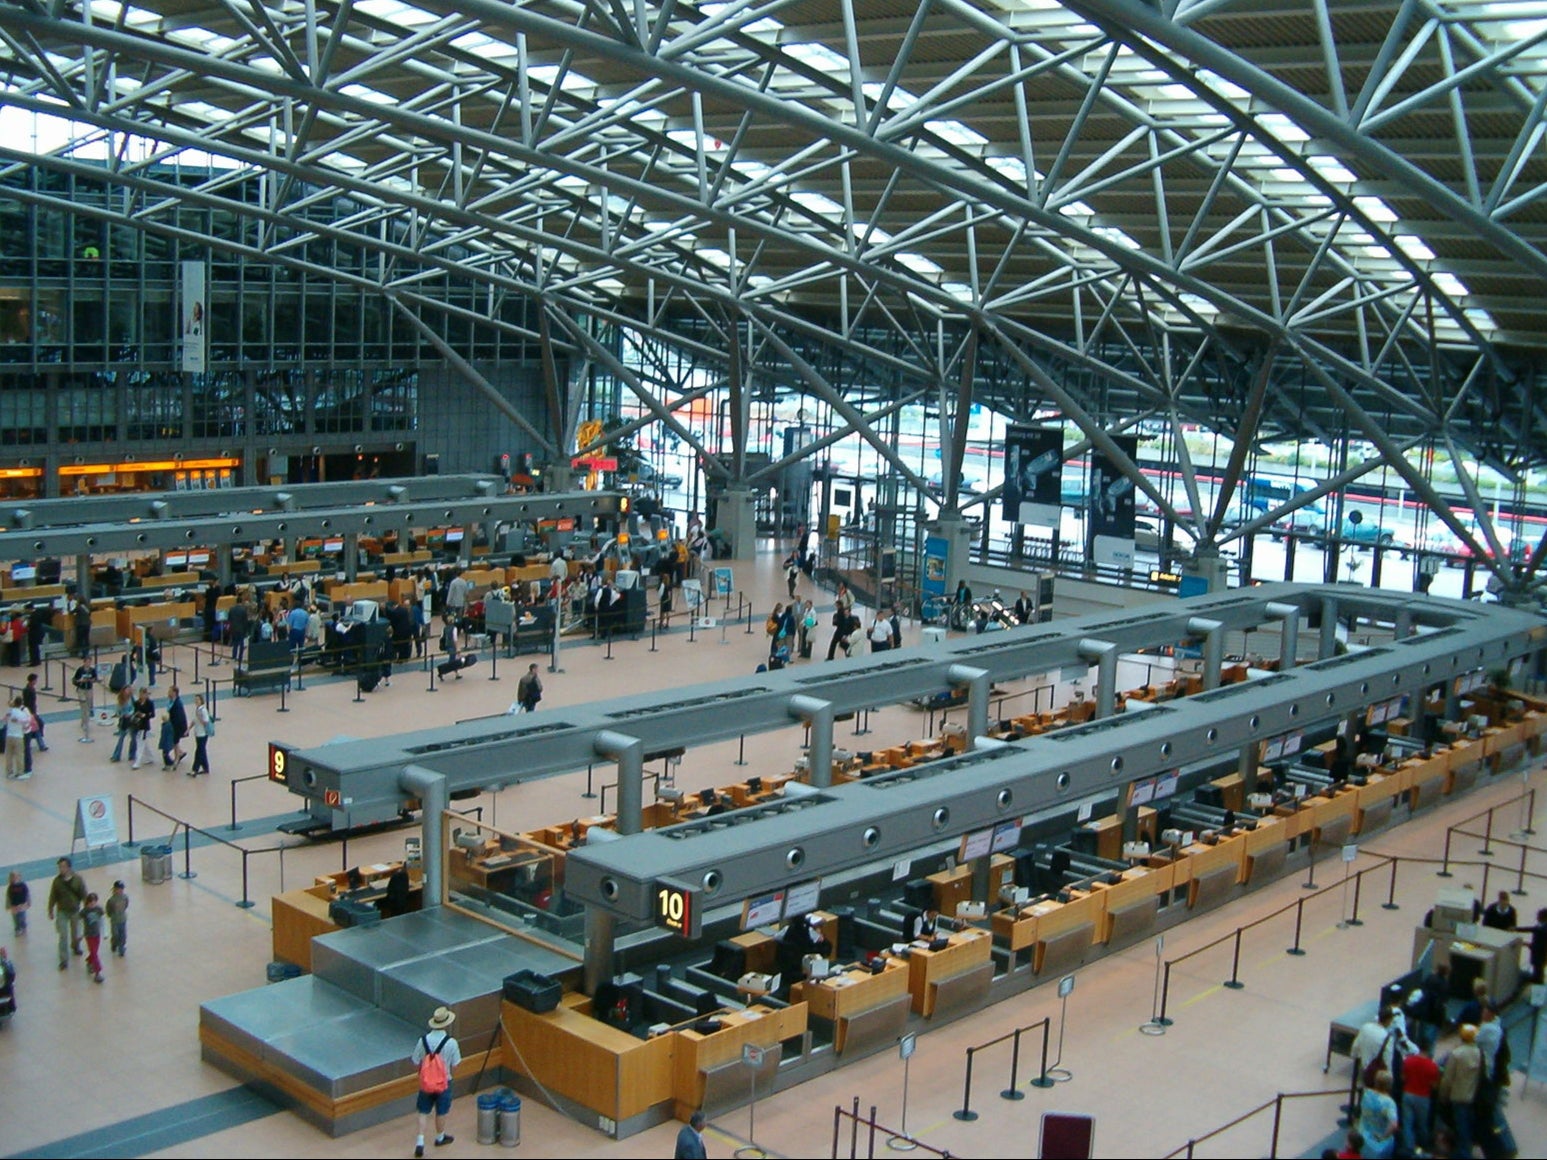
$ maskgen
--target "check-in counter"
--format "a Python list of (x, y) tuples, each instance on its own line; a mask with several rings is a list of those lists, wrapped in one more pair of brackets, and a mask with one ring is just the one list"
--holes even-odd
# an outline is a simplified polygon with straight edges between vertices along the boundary
[(1343, 845), (1353, 830), (1354, 814), (1358, 799), (1354, 787), (1347, 785), (1333, 788), (1330, 796), (1319, 795), (1306, 801), (1304, 808), (1311, 810), (1311, 830), (1314, 840), (1319, 843), (1333, 845)]
[(173, 639), (184, 627), (193, 627), (199, 622), (193, 601), (188, 601), (130, 605), (116, 610), (116, 631), (119, 639), (129, 639), (139, 644), (145, 631), (162, 640)]
[(1365, 785), (1354, 790), (1356, 801), (1352, 833), (1366, 836), (1390, 822), (1397, 802), (1411, 786), (1410, 776), (1400, 768), (1384, 768), (1371, 776)]
[(937, 952), (914, 943), (908, 952), (909, 988), (913, 1012), (928, 1018), (986, 995), (992, 972), (991, 950), (992, 938), (987, 931), (971, 929), (951, 934), (945, 947)]
[[(937, 910), (949, 917), (954, 917), (958, 903), (972, 901), (972, 867), (969, 862), (948, 870), (929, 875), (926, 879), (933, 885)], [(991, 858), (989, 880), (990, 899), (978, 900), (987, 902), (997, 897), (1002, 888), (1014, 885), (1014, 860), (1005, 854), (994, 854)]]
[(807, 1029), (808, 1007), (803, 1001), (778, 1009), (759, 1004), (717, 1016), (721, 1029), (708, 1033), (686, 1028), (674, 1033), (673, 1085), (677, 1117), (685, 1121), (694, 1109), (720, 1107), (743, 1098), (748, 1088), (748, 1068), (742, 1063), (743, 1047), (749, 1044), (765, 1050), (764, 1074), (770, 1079), (778, 1064), (779, 1046), (783, 1041), (803, 1035)]
[(1175, 884), (1188, 886), (1188, 907), (1202, 909), (1223, 901), (1243, 878), (1247, 846), (1245, 831), (1219, 838), (1214, 844), (1196, 843), (1183, 849), (1175, 864)]
[(1244, 851), (1241, 879), (1242, 883), (1270, 881), (1283, 870), (1290, 848), (1290, 840), (1285, 819), (1275, 815), (1260, 817), (1255, 828), (1242, 836)]
[(674, 1098), (674, 1058), (678, 1044), (675, 1033), (642, 1039), (591, 1016), (592, 998), (570, 991), (553, 1011), (537, 1014), (508, 1001), (502, 1004), (504, 1066), (607, 1118), (621, 1122)]
[(356, 600), (372, 600), (384, 604), (390, 596), (388, 582), (380, 580), (349, 583), (334, 583), (326, 587), (327, 598), (335, 609), (346, 608)]
[[(330, 906), (347, 887), (348, 871), (318, 877), (312, 886), (275, 895), (272, 900), (272, 950), (274, 959), (294, 964), (309, 972), (312, 968), (311, 942), (314, 937), (341, 929), (330, 917)], [(356, 900), (369, 903), (378, 901), (385, 896), (386, 881), (402, 864), (391, 863), (357, 867), (365, 882), (364, 888), (352, 895)], [(419, 909), (423, 895), (423, 876), (420, 867), (410, 867), (411, 909)]]
[(809, 1019), (824, 1021), (832, 1026), (835, 1053), (842, 1054), (849, 1048), (859, 1051), (881, 1044), (893, 1042), (903, 1030), (911, 1004), (908, 962), (889, 955), (880, 974), (873, 974), (866, 965), (856, 965), (837, 971), (822, 979), (799, 982), (791, 989), (791, 1002), (806, 1002)]
[(1104, 925), (1104, 900), (1100, 895), (1084, 894), (1065, 902), (1049, 899), (1042, 899), (996, 913), (992, 923), (995, 934), (1015, 952), (1029, 951), (1033, 973), (1059, 973), (1079, 963)]
[(1407, 792), (1410, 808), (1414, 811), (1436, 803), (1443, 794), (1448, 775), (1450, 759), (1448, 751), (1441, 750), (1426, 757), (1412, 757), (1398, 763), (1397, 767), (1403, 771), (1407, 779)]
[(562, 880), (562, 856), (531, 848), (507, 851), (497, 848), (479, 853), (456, 847), (447, 852), (447, 886), (454, 891), (459, 885), (468, 885), (502, 894), (531, 894), (544, 889), (551, 889)]
[(1449, 768), (1444, 791), (1447, 795), (1468, 790), (1474, 786), (1481, 772), (1486, 754), (1483, 742), (1475, 739), (1460, 739), (1449, 746)]

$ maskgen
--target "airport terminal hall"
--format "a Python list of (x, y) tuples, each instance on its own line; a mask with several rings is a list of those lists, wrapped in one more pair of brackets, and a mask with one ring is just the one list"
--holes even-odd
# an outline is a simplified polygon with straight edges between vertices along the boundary
[(1547, 1150), (1547, 2), (1485, 0), (0, 0), (0, 872), (0, 1157), (1101, 1157), (1531, 1157)]

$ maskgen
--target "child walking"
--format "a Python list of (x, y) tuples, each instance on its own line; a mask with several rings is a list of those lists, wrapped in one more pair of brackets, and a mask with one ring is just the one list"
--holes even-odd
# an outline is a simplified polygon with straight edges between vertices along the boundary
[(87, 947), (86, 967), (94, 982), (99, 983), (104, 982), (100, 957), (100, 946), (104, 912), (96, 893), (88, 893), (80, 914), (82, 920), (84, 937)]
[(7, 910), (12, 914), (14, 934), (25, 935), (27, 928), (27, 913), (30, 908), (30, 890), (19, 871), (10, 871), (6, 897)]
[(104, 907), (109, 926), (111, 951), (122, 958), (126, 956), (127, 934), (127, 912), (129, 904), (125, 883), (120, 879), (113, 883), (112, 892)]

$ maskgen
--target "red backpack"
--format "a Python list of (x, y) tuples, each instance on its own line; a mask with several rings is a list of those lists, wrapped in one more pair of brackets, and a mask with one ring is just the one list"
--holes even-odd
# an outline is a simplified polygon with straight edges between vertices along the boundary
[(445, 1035), (436, 1047), (430, 1048), (427, 1034), (423, 1039), (425, 1053), (419, 1064), (419, 1082), (420, 1090), (428, 1094), (438, 1094), (446, 1091), (449, 1085), (448, 1071), (445, 1062), (440, 1053), (446, 1042)]

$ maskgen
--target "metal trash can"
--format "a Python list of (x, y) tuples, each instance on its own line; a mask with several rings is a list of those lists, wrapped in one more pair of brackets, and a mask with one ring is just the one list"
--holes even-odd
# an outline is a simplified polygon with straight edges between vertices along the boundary
[(482, 1145), (493, 1145), (498, 1137), (498, 1122), (501, 1097), (498, 1093), (484, 1093), (477, 1096), (477, 1125), (476, 1134), (477, 1142)]
[(153, 885), (164, 883), (172, 877), (172, 866), (173, 848), (169, 845), (149, 844), (141, 848), (142, 883)]
[(513, 1094), (501, 1098), (499, 1105), (499, 1141), (502, 1146), (514, 1147), (520, 1144), (521, 1099)]

